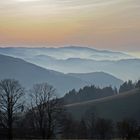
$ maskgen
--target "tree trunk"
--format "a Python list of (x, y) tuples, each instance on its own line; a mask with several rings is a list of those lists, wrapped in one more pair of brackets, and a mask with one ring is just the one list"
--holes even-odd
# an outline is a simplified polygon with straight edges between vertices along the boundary
[(8, 110), (8, 136), (9, 140), (12, 140), (13, 138), (13, 116), (11, 112), (12, 112), (11, 105), (10, 103)]
[(42, 139), (45, 139), (46, 138), (45, 133), (45, 129), (43, 127), (42, 132)]
[(13, 135), (12, 126), (11, 123), (8, 129), (8, 139), (11, 140), (13, 139)]

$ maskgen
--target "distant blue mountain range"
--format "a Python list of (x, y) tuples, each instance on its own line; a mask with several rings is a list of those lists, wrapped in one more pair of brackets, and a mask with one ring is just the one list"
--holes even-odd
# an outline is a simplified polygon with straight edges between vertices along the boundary
[(44, 68), (49, 69), (56, 71), (58, 71), (64, 73), (82, 73), (103, 72), (108, 73), (115, 76), (119, 78), (119, 79), (126, 80), (130, 79), (135, 81), (136, 80), (140, 79), (140, 59), (134, 58), (135, 57), (129, 55), (122, 52), (116, 52), (105, 50), (99, 50), (91, 48), (76, 46), (67, 46), (69, 47), (55, 48), (47, 48), (43, 47), (37, 48), (23, 48), (25, 47), (20, 48), (12, 47), (14, 48), (8, 47), (10, 48), (0, 48), (0, 54), (2, 54), (6, 55), (23, 59), (28, 62), (32, 63)]
[(74, 88), (78, 90), (79, 89), (87, 85), (95, 85), (104, 87), (105, 86), (110, 86), (110, 85), (118, 87), (122, 84), (123, 81), (111, 75), (104, 73), (97, 73), (87, 74), (87, 79), (90, 74), (90, 79), (87, 80), (85, 76), (84, 77), (75, 75), (73, 74), (65, 74), (55, 71), (43, 68), (33, 64), (25, 61), (21, 59), (7, 56), (3, 55), (0, 55), (0, 79), (10, 78), (19, 80), (22, 85), (27, 88), (31, 88), (33, 84), (45, 82), (49, 82), (47, 83), (55, 87), (56, 88), (56, 92), (59, 96), (63, 96), (65, 93)]

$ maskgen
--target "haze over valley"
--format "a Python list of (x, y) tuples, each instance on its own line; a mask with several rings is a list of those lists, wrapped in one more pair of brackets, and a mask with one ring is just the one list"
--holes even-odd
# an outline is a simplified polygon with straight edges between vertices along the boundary
[[(65, 73), (85, 73), (100, 72), (104, 72), (112, 75), (124, 81), (130, 79), (134, 81), (139, 80), (140, 76), (140, 59), (136, 57), (129, 55), (126, 53), (122, 52), (118, 52), (107, 50), (99, 50), (91, 48), (75, 46), (69, 46), (71, 47), (53, 48), (22, 48), (15, 48), (9, 47), (11, 48), (0, 48), (0, 54), (2, 54), (18, 58), (20, 58), (26, 61), (37, 65), (44, 68)], [(134, 67), (138, 67), (135, 70)]]
[(130, 139), (140, 140), (140, 0), (0, 0), (0, 139), (5, 140), (27, 140), (57, 139), (68, 140), (72, 139), (95, 140), (132, 140)]

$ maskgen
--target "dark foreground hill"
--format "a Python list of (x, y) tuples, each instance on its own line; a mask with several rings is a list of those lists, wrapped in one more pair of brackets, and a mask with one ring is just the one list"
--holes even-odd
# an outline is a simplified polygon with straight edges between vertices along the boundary
[(66, 109), (70, 112), (75, 119), (79, 119), (90, 114), (90, 113), (94, 113), (95, 115), (95, 116), (113, 120), (116, 121), (120, 120), (124, 118), (133, 118), (139, 121), (140, 121), (140, 90), (138, 89), (137, 89), (121, 94), (112, 96), (100, 99), (88, 101), (85, 102), (72, 104), (66, 105)]

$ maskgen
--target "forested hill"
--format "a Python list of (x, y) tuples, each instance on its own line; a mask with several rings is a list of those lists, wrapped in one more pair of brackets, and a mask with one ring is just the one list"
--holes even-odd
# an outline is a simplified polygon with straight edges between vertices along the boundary
[(62, 99), (63, 99), (65, 104), (69, 104), (81, 102), (92, 100), (98, 99), (110, 96), (121, 94), (123, 94), (128, 91), (135, 90), (135, 89), (140, 87), (140, 79), (139, 81), (134, 83), (130, 80), (125, 82), (117, 89), (116, 87), (112, 87), (110, 86), (102, 88), (98, 87), (97, 87), (94, 85), (90, 86), (86, 86), (83, 88), (82, 88), (78, 91), (77, 91), (74, 89), (70, 91), (66, 94), (65, 95)]
[(83, 88), (78, 91), (77, 91), (74, 89), (68, 92), (63, 98), (65, 104), (68, 104), (80, 102), (91, 100), (102, 98), (115, 95), (116, 93), (117, 95), (117, 89), (115, 88), (113, 89), (112, 87), (108, 87), (102, 88), (96, 87), (93, 85), (91, 86), (87, 86)]
[(120, 94), (113, 96), (107, 97), (100, 99), (92, 100), (79, 103), (77, 103), (69, 104), (65, 106), (69, 113), (70, 112), (76, 120), (77, 119), (78, 119), (90, 114), (93, 113), (98, 117), (100, 117), (115, 120), (113, 121), (117, 121), (126, 118), (133, 118), (140, 121), (140, 90), (139, 88), (129, 91), (122, 93), (124, 94)]

